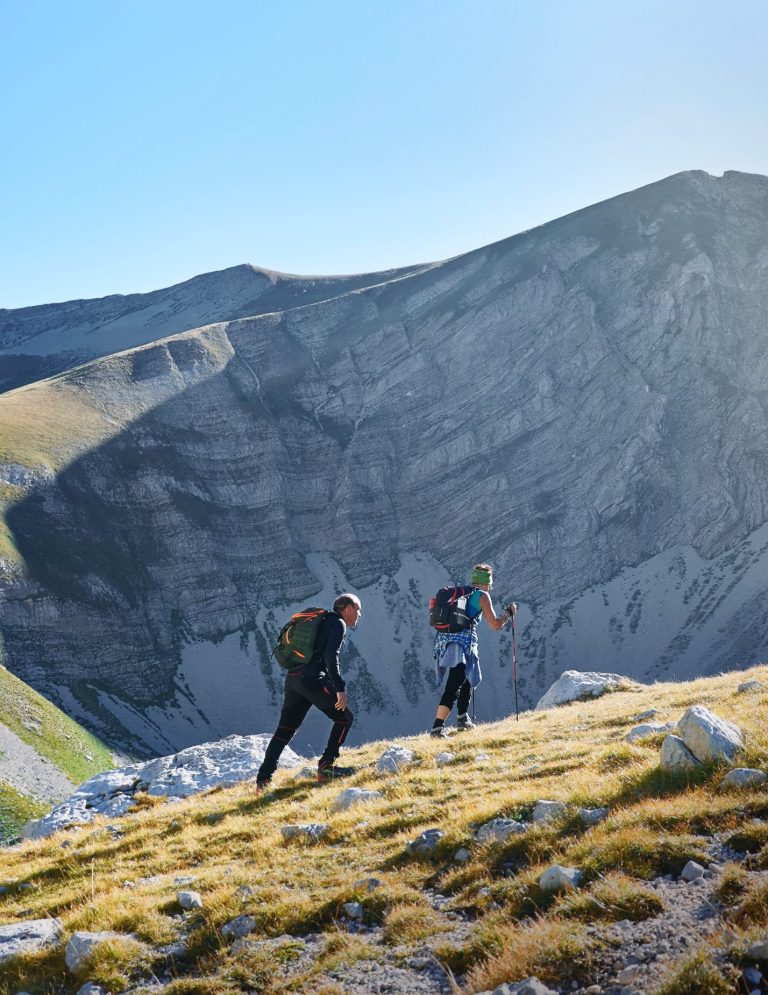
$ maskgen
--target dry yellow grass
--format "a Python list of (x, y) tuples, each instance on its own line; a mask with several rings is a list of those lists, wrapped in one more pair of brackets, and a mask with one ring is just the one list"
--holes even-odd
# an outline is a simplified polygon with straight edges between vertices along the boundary
[[(271, 793), (256, 799), (251, 783), (198, 796), (172, 806), (154, 804), (116, 823), (124, 835), (118, 839), (99, 824), (67, 833), (72, 846), (62, 850), (62, 835), (0, 852), (0, 881), (28, 882), (33, 888), (0, 896), (3, 923), (58, 914), (69, 932), (78, 929), (127, 931), (152, 948), (172, 941), (183, 927), (190, 952), (167, 993), (247, 990), (245, 975), (270, 974), (270, 994), (289, 989), (282, 963), (265, 947), (247, 963), (232, 954), (220, 928), (242, 912), (257, 919), (256, 939), (320, 931), (343, 938), (344, 957), (361, 956), (368, 947), (352, 950), (359, 941), (338, 932), (343, 902), (361, 901), (366, 922), (383, 924), (386, 941), (429, 942), (455, 971), (470, 971), (470, 986), (492, 987), (536, 970), (553, 980), (566, 969), (578, 973), (590, 958), (582, 919), (590, 914), (574, 898), (543, 901), (536, 893), (536, 878), (549, 861), (583, 867), (587, 878), (583, 895), (605, 906), (642, 908), (644, 879), (679, 867), (703, 845), (702, 832), (738, 827), (745, 815), (768, 815), (768, 790), (717, 791), (722, 771), (715, 768), (687, 780), (658, 771), (659, 743), (628, 745), (622, 740), (636, 713), (655, 706), (661, 720), (677, 719), (688, 704), (702, 703), (744, 728), (750, 766), (768, 766), (768, 730), (762, 720), (767, 695), (738, 695), (737, 684), (752, 677), (768, 681), (768, 666), (685, 684), (660, 684), (480, 727), (475, 734), (450, 741), (458, 760), (448, 767), (437, 767), (434, 758), (446, 745), (425, 735), (409, 741), (419, 761), (396, 777), (375, 773), (374, 764), (385, 744), (374, 743), (344, 754), (359, 770), (350, 784), (381, 790), (385, 797), (345, 813), (331, 813), (339, 785), (317, 785), (280, 774)], [(610, 806), (610, 818), (587, 831), (570, 816), (495, 846), (475, 843), (473, 827), (494, 817), (526, 814), (538, 799), (556, 799), (573, 805)], [(60, 958), (50, 954), (28, 970), (23, 963), (4, 968), (0, 992), (45, 992), (46, 979), (71, 985)], [(470, 908), (476, 919), (465, 941), (440, 947), (453, 923), (424, 900), (427, 887), (451, 896), (452, 908)], [(279, 827), (296, 822), (330, 822), (329, 838), (319, 843), (284, 842)], [(405, 843), (434, 825), (446, 834), (432, 857), (408, 856)], [(180, 876), (191, 876), (205, 903), (201, 911), (182, 915), (176, 901)], [(459, 867), (452, 858), (459, 846), (470, 849), (470, 861)], [(369, 894), (358, 882), (374, 875), (383, 885)], [(547, 943), (568, 954), (557, 960), (543, 956)], [(520, 921), (539, 909), (534, 925)], [(473, 759), (480, 752), (490, 755), (486, 762)], [(323, 961), (311, 975), (319, 980)]]

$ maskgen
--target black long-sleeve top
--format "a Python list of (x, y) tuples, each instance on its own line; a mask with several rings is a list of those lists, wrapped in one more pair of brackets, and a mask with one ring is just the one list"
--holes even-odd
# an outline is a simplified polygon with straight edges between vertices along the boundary
[(320, 623), (318, 627), (313, 653), (303, 672), (309, 675), (316, 676), (322, 673), (327, 674), (337, 692), (345, 690), (346, 685), (340, 674), (339, 665), (339, 654), (341, 645), (346, 635), (347, 625), (337, 612), (329, 612)]

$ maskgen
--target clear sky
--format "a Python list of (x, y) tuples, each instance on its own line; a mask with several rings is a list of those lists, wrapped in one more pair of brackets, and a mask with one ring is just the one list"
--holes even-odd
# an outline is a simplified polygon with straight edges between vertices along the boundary
[(361, 272), (449, 257), (510, 235), (684, 169), (768, 171), (768, 2), (762, 0), (211, 0), (0, 0), (0, 308), (155, 289), (240, 262), (301, 274)]

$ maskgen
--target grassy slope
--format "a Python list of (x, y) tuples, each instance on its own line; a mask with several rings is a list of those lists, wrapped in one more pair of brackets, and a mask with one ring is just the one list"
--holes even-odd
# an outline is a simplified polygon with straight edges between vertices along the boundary
[[(76, 785), (97, 773), (114, 766), (109, 748), (22, 681), (0, 665), (0, 721), (40, 755), (55, 765)], [(24, 822), (43, 813), (49, 807), (31, 800), (12, 786), (0, 784), (0, 841), (16, 838)]]
[[(252, 784), (216, 791), (167, 807), (147, 798), (145, 811), (120, 821), (120, 838), (97, 826), (75, 830), (72, 847), (63, 851), (60, 836), (0, 853), (0, 881), (28, 882), (33, 887), (1, 896), (3, 921), (60, 915), (68, 932), (79, 929), (130, 931), (153, 947), (175, 940), (183, 921), (190, 952), (163, 993), (208, 993), (313, 991), (317, 974), (340, 962), (377, 956), (377, 948), (336, 929), (342, 902), (361, 900), (367, 920), (382, 922), (387, 943), (430, 944), (444, 964), (466, 976), (466, 991), (478, 991), (534, 973), (552, 982), (577, 976), (589, 953), (584, 920), (636, 918), (654, 914), (654, 897), (642, 883), (660, 873), (678, 873), (688, 858), (701, 853), (709, 833), (743, 827), (746, 816), (768, 817), (768, 789), (718, 792), (722, 770), (708, 770), (692, 779), (659, 772), (659, 738), (630, 746), (622, 740), (636, 713), (651, 707), (660, 709), (659, 721), (678, 718), (685, 707), (698, 702), (741, 725), (749, 741), (740, 765), (768, 767), (768, 729), (762, 719), (768, 694), (738, 695), (737, 684), (753, 676), (768, 684), (768, 667), (684, 684), (661, 684), (481, 727), (473, 736), (453, 738), (449, 744), (422, 736), (409, 741), (419, 762), (396, 777), (377, 774), (372, 767), (384, 744), (374, 743), (344, 755), (362, 768), (350, 783), (383, 791), (383, 799), (345, 813), (329, 812), (340, 786), (319, 786), (280, 775), (271, 794), (256, 800)], [(279, 970), (292, 951), (232, 954), (219, 929), (241, 912), (257, 918), (257, 938), (324, 930), (332, 937), (318, 961), (287, 982)], [(582, 806), (611, 806), (610, 819), (586, 831), (573, 815), (531, 830), (505, 844), (477, 845), (472, 827), (494, 817), (527, 814), (537, 799), (554, 799)], [(55, 979), (71, 992), (85, 979), (68, 977), (60, 950), (6, 964), (0, 991), (44, 992)], [(115, 945), (90, 966), (87, 977), (120, 991), (122, 975), (149, 976), (153, 956), (135, 945)], [(553, 861), (585, 870), (587, 884), (574, 896), (548, 900), (535, 887), (539, 874)], [(453, 907), (472, 911), (473, 920), (464, 939), (444, 942), (451, 923), (427, 901), (427, 887), (449, 896)], [(319, 844), (284, 843), (279, 830), (283, 823), (330, 822), (331, 836)], [(179, 918), (174, 877), (191, 874), (204, 898), (204, 910)], [(432, 857), (409, 857), (405, 843), (434, 825), (446, 831), (438, 851)], [(437, 767), (433, 758), (447, 746), (458, 755), (453, 766)], [(369, 894), (354, 883), (373, 874), (384, 886)], [(457, 865), (452, 856), (461, 845), (472, 850), (468, 864)], [(238, 890), (245, 884), (253, 891), (244, 900)], [(750, 922), (733, 927), (738, 937)], [(516, 874), (501, 873), (512, 861)]]
[(77, 784), (96, 774), (114, 766), (110, 749), (97, 738), (18, 678), (0, 666), (0, 721), (26, 743), (32, 746), (38, 754), (49, 760)]

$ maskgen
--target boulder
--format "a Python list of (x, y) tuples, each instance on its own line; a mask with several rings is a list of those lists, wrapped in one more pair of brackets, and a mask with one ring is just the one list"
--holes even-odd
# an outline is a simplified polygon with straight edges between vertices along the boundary
[(504, 818), (496, 818), (484, 824), (478, 828), (475, 834), (476, 840), (481, 843), (498, 842), (503, 842), (512, 836), (526, 831), (527, 825), (516, 820)]
[(561, 676), (548, 690), (535, 706), (535, 710), (543, 710), (576, 701), (588, 700), (611, 691), (621, 690), (636, 686), (636, 683), (621, 675), (606, 673), (565, 671)]
[(62, 921), (58, 918), (44, 918), (13, 923), (8, 925), (0, 926), (0, 963), (19, 954), (33, 953), (58, 944), (62, 938), (63, 930)]
[(443, 831), (437, 828), (434, 828), (423, 831), (415, 840), (411, 841), (407, 844), (407, 849), (409, 853), (419, 855), (430, 854), (434, 852), (444, 835)]
[(76, 995), (109, 995), (108, 991), (100, 985), (91, 982), (87, 982), (79, 988)]
[(574, 889), (580, 883), (582, 876), (582, 872), (575, 868), (558, 865), (551, 865), (541, 876), (539, 880), (539, 886), (542, 891), (549, 892), (555, 892)]
[(70, 972), (75, 973), (81, 969), (98, 946), (106, 942), (125, 940), (136, 941), (132, 935), (106, 931), (95, 932), (77, 931), (70, 937), (65, 950), (65, 963)]
[(673, 735), (668, 735), (662, 743), (660, 765), (663, 770), (675, 771), (693, 769), (702, 766), (688, 748), (683, 740)]
[(373, 790), (367, 790), (355, 787), (350, 787), (342, 791), (335, 799), (331, 807), (332, 812), (346, 811), (354, 806), (367, 803), (383, 797), (382, 792)]
[(294, 824), (284, 825), (281, 830), (284, 840), (303, 839), (308, 839), (316, 841), (323, 840), (330, 830), (329, 824), (311, 823), (309, 824)]
[(768, 779), (768, 775), (761, 770), (745, 768), (735, 768), (727, 773), (720, 783), (720, 788), (724, 789), (736, 787), (753, 787), (763, 783)]
[(404, 767), (412, 763), (414, 758), (413, 751), (400, 746), (393, 745), (388, 747), (378, 760), (376, 764), (376, 771), (383, 773), (397, 773)]
[(739, 727), (717, 716), (703, 706), (696, 705), (687, 709), (678, 723), (677, 732), (693, 755), (702, 763), (710, 763), (718, 761), (730, 761), (743, 747), (743, 735)]
[(221, 929), (222, 934), (226, 939), (234, 940), (248, 935), (254, 932), (257, 927), (257, 921), (253, 916), (247, 915), (241, 915), (224, 925)]
[(522, 981), (514, 983), (506, 983), (499, 986), (491, 992), (481, 993), (481, 995), (557, 995), (557, 991), (549, 988), (535, 977), (531, 977)]
[(562, 802), (547, 800), (538, 800), (534, 806), (532, 817), (533, 822), (545, 822), (550, 821), (564, 814), (567, 810), (567, 806)]

